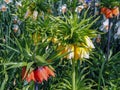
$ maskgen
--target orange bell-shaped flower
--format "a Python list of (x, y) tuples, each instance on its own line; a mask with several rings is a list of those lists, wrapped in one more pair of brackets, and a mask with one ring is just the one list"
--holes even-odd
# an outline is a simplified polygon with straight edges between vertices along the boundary
[(34, 71), (32, 71), (28, 76), (27, 74), (26, 81), (28, 82), (32, 81), (36, 82), (36, 79), (34, 75)]
[(110, 9), (106, 9), (105, 12), (105, 17), (108, 18), (112, 18), (113, 16), (112, 11)]
[(24, 79), (29, 83), (31, 81), (32, 81), (36, 82), (41, 83), (45, 80), (47, 81), (50, 76), (51, 76), (55, 77), (55, 73), (49, 68), (46, 66), (42, 66), (44, 67), (39, 67), (36, 69), (32, 71), (28, 74), (29, 73), (25, 74), (26, 72), (26, 67), (23, 67), (22, 70), (22, 80), (24, 80)]
[(108, 9), (106, 7), (102, 7), (101, 9), (101, 13), (104, 14), (106, 13), (104, 12)]
[(44, 66), (44, 68), (49, 76), (51, 76), (55, 77), (55, 73), (49, 68), (46, 66)]
[(120, 8), (116, 7), (111, 10), (113, 15), (116, 16), (120, 15), (119, 14), (119, 9)]

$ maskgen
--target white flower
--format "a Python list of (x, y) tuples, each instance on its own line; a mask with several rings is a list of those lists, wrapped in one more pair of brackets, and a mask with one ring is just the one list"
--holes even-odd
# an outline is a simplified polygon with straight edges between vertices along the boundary
[(64, 14), (67, 10), (67, 5), (66, 4), (62, 5), (62, 6), (60, 11)]
[(38, 15), (38, 11), (35, 10), (33, 13), (33, 19), (36, 20)]
[(117, 35), (120, 35), (120, 25), (117, 31)]
[(7, 11), (7, 7), (8, 8), (5, 4), (3, 4), (0, 6), (0, 10), (3, 12)]
[(117, 39), (117, 38), (120, 39), (120, 27), (119, 25), (117, 32), (116, 34), (115, 32), (114, 38)]
[(16, 5), (17, 7), (21, 7), (22, 5), (21, 1), (17, 2), (16, 0)]
[(104, 26), (108, 26), (109, 24), (109, 19), (106, 19), (103, 23)]
[(84, 7), (84, 6), (81, 5), (81, 6), (76, 7), (75, 12), (80, 13)]

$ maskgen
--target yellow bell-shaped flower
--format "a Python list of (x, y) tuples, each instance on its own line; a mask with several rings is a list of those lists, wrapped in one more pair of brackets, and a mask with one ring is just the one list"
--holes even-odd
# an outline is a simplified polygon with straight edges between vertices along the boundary
[(76, 60), (86, 58), (88, 59), (89, 57), (89, 50), (87, 48), (83, 47), (77, 47), (76, 49), (75, 47), (74, 58)]
[(85, 41), (85, 46), (86, 44), (87, 48), (93, 49), (91, 48), (95, 48), (95, 47), (91, 40), (88, 36), (86, 36), (84, 37)]

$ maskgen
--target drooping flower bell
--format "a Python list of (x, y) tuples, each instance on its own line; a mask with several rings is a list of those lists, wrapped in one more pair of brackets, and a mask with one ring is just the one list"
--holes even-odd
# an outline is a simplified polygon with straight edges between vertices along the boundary
[(84, 7), (85, 6), (79, 5), (81, 6), (76, 7), (75, 12), (80, 13)]
[(113, 16), (112, 11), (110, 9), (106, 9), (105, 13), (105, 17), (108, 18), (112, 18)]
[(115, 16), (118, 16), (119, 14), (119, 7), (115, 7), (111, 10), (113, 12), (111, 13)]
[[(69, 44), (65, 46), (64, 45), (64, 49), (60, 52), (60, 54), (69, 53), (68, 55), (63, 58), (78, 60), (79, 59), (87, 58), (88, 60), (89, 56), (89, 52), (93, 49), (91, 48), (95, 48), (92, 42), (88, 36), (84, 36), (84, 40), (85, 42), (80, 44), (80, 46), (75, 44)], [(58, 49), (59, 51), (62, 47), (62, 46), (59, 46)]]
[(50, 76), (51, 76), (55, 77), (55, 73), (52, 71), (54, 70), (52, 70), (47, 66), (41, 66), (43, 67), (39, 67), (33, 70), (29, 73), (26, 72), (26, 67), (23, 67), (22, 70), (22, 80), (26, 80), (29, 84), (30, 81), (32, 81), (36, 82), (41, 83), (45, 80), (47, 81)]
[(66, 13), (67, 9), (67, 5), (65, 4), (63, 5), (62, 6), (60, 11), (62, 12), (62, 14)]
[(105, 15), (106, 18), (112, 18), (114, 16), (118, 16), (119, 14), (119, 7), (115, 7), (111, 9), (104, 7), (102, 8), (101, 9), (101, 13)]
[(108, 29), (109, 25), (109, 19), (105, 19), (105, 21), (103, 21), (101, 26), (99, 27), (100, 31), (102, 31), (106, 33), (107, 32), (108, 32), (109, 27)]
[(101, 13), (105, 15), (106, 18), (112, 18), (113, 16), (112, 10), (108, 8), (104, 7), (102, 8), (101, 9)]

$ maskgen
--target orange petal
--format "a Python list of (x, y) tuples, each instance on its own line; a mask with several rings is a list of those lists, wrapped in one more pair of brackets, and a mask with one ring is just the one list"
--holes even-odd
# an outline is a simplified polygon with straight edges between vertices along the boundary
[(55, 73), (50, 69), (46, 66), (44, 66), (44, 68), (50, 76), (51, 76), (55, 77)]
[(41, 74), (40, 70), (38, 69), (37, 68), (34, 72), (34, 75), (37, 82), (41, 83), (44, 79)]
[(26, 81), (29, 82), (33, 80), (35, 83), (36, 81), (34, 74), (34, 71), (33, 71), (26, 77)]
[(41, 71), (41, 74), (43, 78), (47, 81), (49, 76), (49, 75), (46, 70), (46, 69), (43, 68)]
[(104, 14), (107, 9), (106, 7), (102, 7), (101, 9), (101, 13), (103, 13)]
[(105, 10), (105, 14), (106, 18), (112, 18), (113, 16), (112, 11), (110, 9), (106, 9), (108, 10)]
[(120, 8), (116, 7), (111, 10), (114, 16), (118, 16), (119, 14), (119, 9)]

